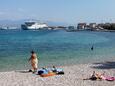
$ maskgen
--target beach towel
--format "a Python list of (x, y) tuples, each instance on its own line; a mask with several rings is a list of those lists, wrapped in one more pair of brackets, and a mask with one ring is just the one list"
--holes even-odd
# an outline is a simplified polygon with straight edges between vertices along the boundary
[(43, 77), (47, 77), (56, 75), (56, 73), (55, 73), (51, 71), (46, 74), (44, 74), (44, 73), (39, 76)]
[(105, 80), (110, 81), (114, 81), (115, 79), (115, 77), (106, 77)]
[(100, 77), (104, 80), (110, 81), (114, 81), (115, 79), (115, 77), (110, 76), (106, 76), (102, 75)]

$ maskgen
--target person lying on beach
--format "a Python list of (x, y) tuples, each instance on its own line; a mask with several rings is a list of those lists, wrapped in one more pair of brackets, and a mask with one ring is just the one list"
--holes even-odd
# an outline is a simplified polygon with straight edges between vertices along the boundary
[(32, 69), (34, 74), (37, 70), (38, 66), (38, 61), (36, 53), (33, 51), (31, 51), (31, 58), (30, 56), (29, 60), (31, 63)]
[(64, 74), (64, 73), (63, 69), (59, 68), (57, 68), (54, 66), (53, 65), (52, 71), (58, 75), (63, 74)]
[(102, 80), (111, 81), (115, 81), (115, 77), (110, 76), (106, 76), (105, 73), (105, 72), (101, 74), (99, 73), (95, 73), (95, 71), (93, 71), (93, 73), (91, 77), (90, 78), (82, 79), (85, 80)]
[(39, 70), (37, 75), (40, 75), (42, 77), (47, 77), (56, 75), (57, 74), (53, 72), (53, 71), (43, 67), (41, 70)]
[(93, 73), (91, 76), (91, 77), (83, 79), (84, 80), (101, 80), (102, 79), (97, 73), (96, 74), (94, 70)]
[(56, 75), (60, 75), (64, 74), (64, 73), (63, 69), (59, 68), (56, 68), (54, 65), (53, 68), (45, 68), (43, 67), (42, 69), (38, 70), (38, 75), (50, 73), (48, 72), (52, 72), (56, 74)]

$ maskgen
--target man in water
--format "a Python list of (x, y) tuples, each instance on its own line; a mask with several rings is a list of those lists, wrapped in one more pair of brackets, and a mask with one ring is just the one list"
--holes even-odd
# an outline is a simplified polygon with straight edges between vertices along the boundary
[(31, 63), (32, 69), (34, 74), (37, 70), (38, 66), (38, 59), (36, 53), (33, 51), (31, 51), (31, 58), (30, 56), (29, 60)]
[(91, 50), (93, 50), (94, 49), (92, 45)]

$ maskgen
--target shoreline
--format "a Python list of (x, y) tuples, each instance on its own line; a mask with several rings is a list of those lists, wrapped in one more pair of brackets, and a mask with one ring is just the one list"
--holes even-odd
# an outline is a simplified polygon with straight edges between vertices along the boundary
[[(42, 86), (113, 86), (115, 85), (115, 81), (111, 81), (113, 82), (103, 80), (101, 81), (92, 81), (88, 80), (84, 81), (83, 78), (87, 78), (91, 75), (93, 71), (96, 71), (97, 73), (101, 73), (105, 72), (106, 75), (113, 76), (115, 77), (115, 62), (114, 60), (112, 64), (112, 60), (111, 62), (106, 62), (91, 64), (92, 63), (88, 64), (83, 64), (67, 66), (60, 66), (57, 68), (62, 68), (64, 70), (65, 74), (63, 75), (57, 75), (49, 77), (44, 77), (46, 78), (41, 77), (38, 75), (34, 74), (30, 72), (24, 72), (25, 71), (27, 70), (24, 70), (17, 71), (13, 70), (15, 71), (5, 72), (0, 72), (0, 85), (3, 86), (39, 86), (37, 85)], [(24, 71), (22, 72), (20, 71)]]
[[(50, 64), (52, 65), (42, 66), (40, 64), (40, 67), (38, 63), (38, 70), (43, 67), (50, 68), (54, 66), (59, 67), (63, 67), (61, 68), (66, 67), (76, 66), (83, 65), (92, 65), (96, 63), (101, 63), (102, 64), (103, 63), (115, 61), (115, 58), (113, 57), (108, 57), (110, 58), (106, 58), (102, 60), (98, 61), (100, 59), (90, 62), (91, 63), (85, 62), (78, 63), (74, 64), (76, 63), (72, 64), (74, 63), (70, 64), (62, 64), (64, 65), (60, 64), (62, 65), (55, 64), (57, 65)], [(0, 73), (3, 72), (10, 72), (14, 71), (27, 70), (31, 69), (31, 65), (27, 63), (28, 65), (29, 66), (26, 65), (25, 69), (24, 67), (22, 68), (17, 69), (5, 70), (0, 71)], [(24, 64), (24, 66), (25, 66), (25, 65)]]

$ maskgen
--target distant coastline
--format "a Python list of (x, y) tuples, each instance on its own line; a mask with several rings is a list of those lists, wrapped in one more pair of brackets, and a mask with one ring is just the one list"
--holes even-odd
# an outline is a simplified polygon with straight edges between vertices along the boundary
[(19, 24), (17, 27), (14, 23), (14, 27), (13, 24), (11, 26), (6, 24), (2, 25), (0, 25), (0, 30), (64, 30), (68, 32), (84, 31), (92, 31), (107, 32), (115, 32), (115, 23), (98, 23), (100, 24), (94, 23), (88, 23), (90, 24), (84, 23), (79, 23), (76, 25), (69, 25), (71, 26), (67, 25), (49, 25), (46, 23), (42, 23), (32, 22), (28, 22), (30, 23), (24, 22), (26, 23)]

